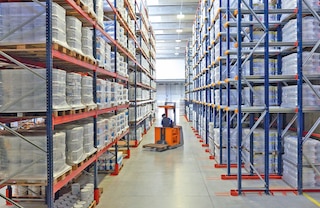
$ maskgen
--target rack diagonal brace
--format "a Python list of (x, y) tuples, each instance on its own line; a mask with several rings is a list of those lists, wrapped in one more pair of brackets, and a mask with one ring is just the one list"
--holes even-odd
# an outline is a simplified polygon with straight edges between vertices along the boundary
[(283, 138), (293, 124), (296, 120), (297, 120), (298, 116), (296, 113), (294, 116), (285, 128), (282, 133), (281, 136)]
[(0, 197), (4, 199), (14, 205), (15, 207), (20, 208), (24, 208), (24, 207), (20, 205), (16, 202), (9, 198), (8, 198), (2, 194), (0, 192)]
[(47, 153), (47, 151), (39, 146), (35, 144), (22, 135), (15, 131), (11, 129), (11, 128), (0, 122), (0, 126), (1, 126), (6, 130), (12, 134), (18, 137), (19, 137), (28, 143), (40, 150), (45, 153)]
[(255, 123), (250, 130), (250, 131), (245, 137), (243, 140), (244, 141), (246, 141), (250, 136), (253, 132), (258, 126), (262, 121), (266, 115), (267, 113), (267, 111), (264, 111), (257, 121)]
[(265, 31), (268, 29), (266, 27), (261, 21), (258, 17), (257, 15), (252, 8), (252, 6), (251, 8), (245, 0), (241, 0), (242, 3), (243, 1), (243, 3), (248, 9), (255, 18), (263, 28), (264, 32)]
[(43, 79), (43, 80), (47, 80), (45, 79), (47, 78), (37, 73), (27, 66), (15, 59), (10, 56), (2, 51), (0, 51), (0, 55), (1, 55), (17, 65), (18, 66), (19, 66), (29, 71), (39, 77)]

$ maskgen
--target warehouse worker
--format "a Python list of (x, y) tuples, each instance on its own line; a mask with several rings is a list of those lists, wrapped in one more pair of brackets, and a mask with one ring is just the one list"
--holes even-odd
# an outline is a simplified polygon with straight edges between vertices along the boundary
[(162, 119), (161, 123), (163, 127), (171, 127), (172, 128), (173, 127), (173, 123), (171, 119), (166, 116), (166, 114), (162, 114)]

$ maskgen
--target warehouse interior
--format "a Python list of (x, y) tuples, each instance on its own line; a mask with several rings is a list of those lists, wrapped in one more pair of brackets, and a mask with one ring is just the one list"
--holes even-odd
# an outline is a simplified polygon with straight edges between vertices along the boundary
[(242, 207), (320, 207), (320, 4), (313, 0), (54, 0), (0, 0), (0, 208), (14, 207), (31, 208), (82, 208), (131, 207), (135, 208), (154, 207), (182, 208), (207, 207), (229, 208)]

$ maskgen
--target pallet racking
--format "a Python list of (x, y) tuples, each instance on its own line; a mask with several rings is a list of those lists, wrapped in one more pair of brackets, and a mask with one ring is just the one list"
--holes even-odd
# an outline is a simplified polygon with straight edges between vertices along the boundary
[(193, 88), (193, 84), (192, 80), (193, 80), (192, 61), (192, 55), (191, 40), (189, 40), (186, 48), (185, 67), (185, 78), (186, 76), (185, 83), (185, 105), (186, 109), (185, 114), (186, 118), (189, 122), (193, 121), (192, 116), (193, 107), (192, 106), (193, 94), (192, 92)]
[[(227, 174), (220, 176), (224, 179), (237, 179), (237, 189), (231, 191), (231, 195), (237, 195), (247, 192), (262, 192), (269, 194), (280, 190), (270, 186), (270, 180), (283, 178), (290, 187), (281, 191), (295, 191), (300, 194), (304, 191), (318, 191), (317, 185), (310, 187), (303, 182), (303, 171), (312, 171), (315, 175), (319, 175), (316, 163), (309, 158), (303, 150), (312, 136), (316, 138), (319, 124), (319, 109), (308, 102), (310, 92), (316, 103), (319, 99), (317, 70), (311, 72), (308, 63), (312, 62), (317, 55), (316, 51), (319, 47), (319, 41), (306, 36), (313, 34), (319, 35), (318, 29), (310, 26), (309, 30), (301, 22), (313, 22), (317, 24), (319, 20), (319, 6), (310, 1), (304, 0), (298, 0), (290, 3), (283, 1), (244, 1), (221, 0), (219, 1), (200, 1), (199, 8), (194, 26), (193, 51), (195, 79), (195, 116), (199, 121), (192, 124), (209, 146), (209, 151), (215, 158), (217, 162), (216, 167), (226, 168)], [(288, 144), (284, 144), (291, 133), (296, 136), (295, 159), (288, 161), (286, 155)], [(261, 179), (261, 187), (243, 187), (243, 181), (249, 179)], [(202, 122), (203, 114), (208, 118), (206, 111), (208, 105), (212, 106), (211, 113), (209, 117), (212, 122), (207, 128), (208, 119)], [(295, 180), (287, 177), (289, 167), (294, 167)], [(203, 49), (207, 52), (210, 60), (208, 65), (203, 61), (204, 57)], [(205, 16), (210, 18), (207, 31), (203, 28)], [(212, 79), (202, 77), (206, 74), (205, 70), (208, 66)], [(288, 59), (292, 59), (291, 63), (297, 69), (287, 68)], [(295, 99), (291, 99), (288, 90), (296, 91)], [(210, 95), (201, 93), (210, 89), (212, 93), (211, 100)], [(297, 29), (292, 31), (288, 29), (290, 26)], [(202, 44), (207, 37), (207, 45)], [(297, 130), (295, 133), (288, 130)]]
[[(128, 158), (130, 155), (129, 129), (122, 129), (109, 144), (103, 145), (94, 153), (62, 175), (54, 177), (53, 162), (53, 137), (54, 129), (60, 125), (84, 119), (92, 119), (94, 134), (93, 138), (94, 148), (98, 146), (98, 123), (100, 116), (110, 113), (116, 115), (121, 111), (129, 108), (129, 102), (116, 104), (110, 107), (101, 107), (92, 109), (58, 110), (53, 110), (53, 92), (52, 75), (53, 67), (72, 72), (87, 74), (93, 77), (93, 94), (94, 102), (97, 103), (97, 79), (107, 79), (125, 86), (126, 89), (131, 85), (128, 78), (117, 67), (118, 55), (125, 57), (125, 61), (129, 67), (135, 74), (140, 70), (150, 78), (149, 83), (136, 83), (137, 76), (134, 77), (134, 88), (140, 87), (151, 90), (155, 90), (154, 76), (155, 72), (155, 56), (154, 35), (148, 27), (151, 41), (145, 40), (148, 49), (142, 48), (142, 33), (138, 33), (140, 27), (135, 15), (142, 11), (144, 16), (139, 19), (141, 25), (142, 20), (146, 26), (148, 22), (144, 3), (136, 1), (104, 1), (112, 10), (97, 17), (97, 13), (102, 1), (92, 1), (93, 5), (92, 10), (81, 1), (67, 0), (58, 0), (53, 2), (48, 0), (44, 2), (35, 2), (43, 10), (24, 22), (27, 23), (44, 14), (46, 20), (45, 31), (45, 43), (35, 44), (24, 43), (18, 44), (1, 44), (0, 49), (1, 61), (5, 64), (3, 68), (15, 66), (31, 71), (35, 68), (43, 67), (47, 74), (42, 79), (46, 80), (46, 110), (39, 112), (5, 112), (5, 106), (1, 106), (1, 127), (25, 141), (27, 139), (10, 127), (10, 122), (39, 118), (45, 118), (46, 140), (46, 150), (42, 150), (46, 157), (47, 168), (46, 179), (41, 185), (46, 185), (45, 200), (47, 207), (54, 207), (54, 198), (59, 196), (59, 191), (84, 172), (93, 167), (94, 197), (95, 201), (99, 203), (100, 192), (98, 185), (98, 175), (97, 162), (98, 158), (113, 147), (115, 148), (115, 161), (117, 161), (118, 144), (121, 139), (126, 138), (124, 144), (127, 149)], [(53, 42), (53, 21), (52, 12), (54, 3), (59, 5), (65, 9), (67, 15), (78, 18), (84, 26), (93, 28), (93, 57), (87, 57), (59, 43)], [(97, 39), (98, 35), (106, 40), (112, 47), (114, 54), (114, 68), (99, 66), (97, 60)], [(8, 186), (7, 196), (0, 195), (6, 199), (8, 204), (13, 204), (18, 207), (22, 207), (12, 199), (11, 184), (22, 185), (28, 185), (27, 180), (22, 183), (18, 183), (10, 177), (1, 180), (1, 186)], [(114, 36), (107, 33), (101, 20), (103, 16), (110, 18), (114, 23)], [(127, 41), (120, 42), (117, 32), (117, 24), (123, 28)], [(148, 71), (141, 61), (134, 55), (136, 49), (140, 55), (147, 59), (150, 68)], [(24, 24), (2, 35), (2, 40), (21, 28)], [(133, 52), (127, 49), (128, 39), (134, 40)], [(148, 112), (143, 118), (154, 118), (154, 112)], [(118, 175), (120, 167), (116, 164), (113, 174)], [(134, 21), (134, 28), (129, 26), (129, 21)], [(135, 128), (141, 121), (135, 120), (134, 124)], [(135, 97), (134, 106), (140, 105)], [(136, 33), (140, 35), (140, 41), (136, 38)], [(1, 1), (1, 5), (11, 1)], [(124, 4), (120, 8), (116, 2)], [(155, 102), (151, 99), (145, 102)], [(38, 145), (28, 142), (36, 147)], [(127, 19), (123, 14), (128, 14)]]

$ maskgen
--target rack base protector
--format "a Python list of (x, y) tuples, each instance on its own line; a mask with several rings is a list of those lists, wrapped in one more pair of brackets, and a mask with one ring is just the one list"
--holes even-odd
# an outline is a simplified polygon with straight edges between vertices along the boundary
[(152, 144), (147, 144), (143, 145), (143, 148), (149, 148), (154, 149), (159, 152), (161, 152), (167, 150), (169, 147), (169, 145), (165, 144), (158, 144), (150, 143)]

